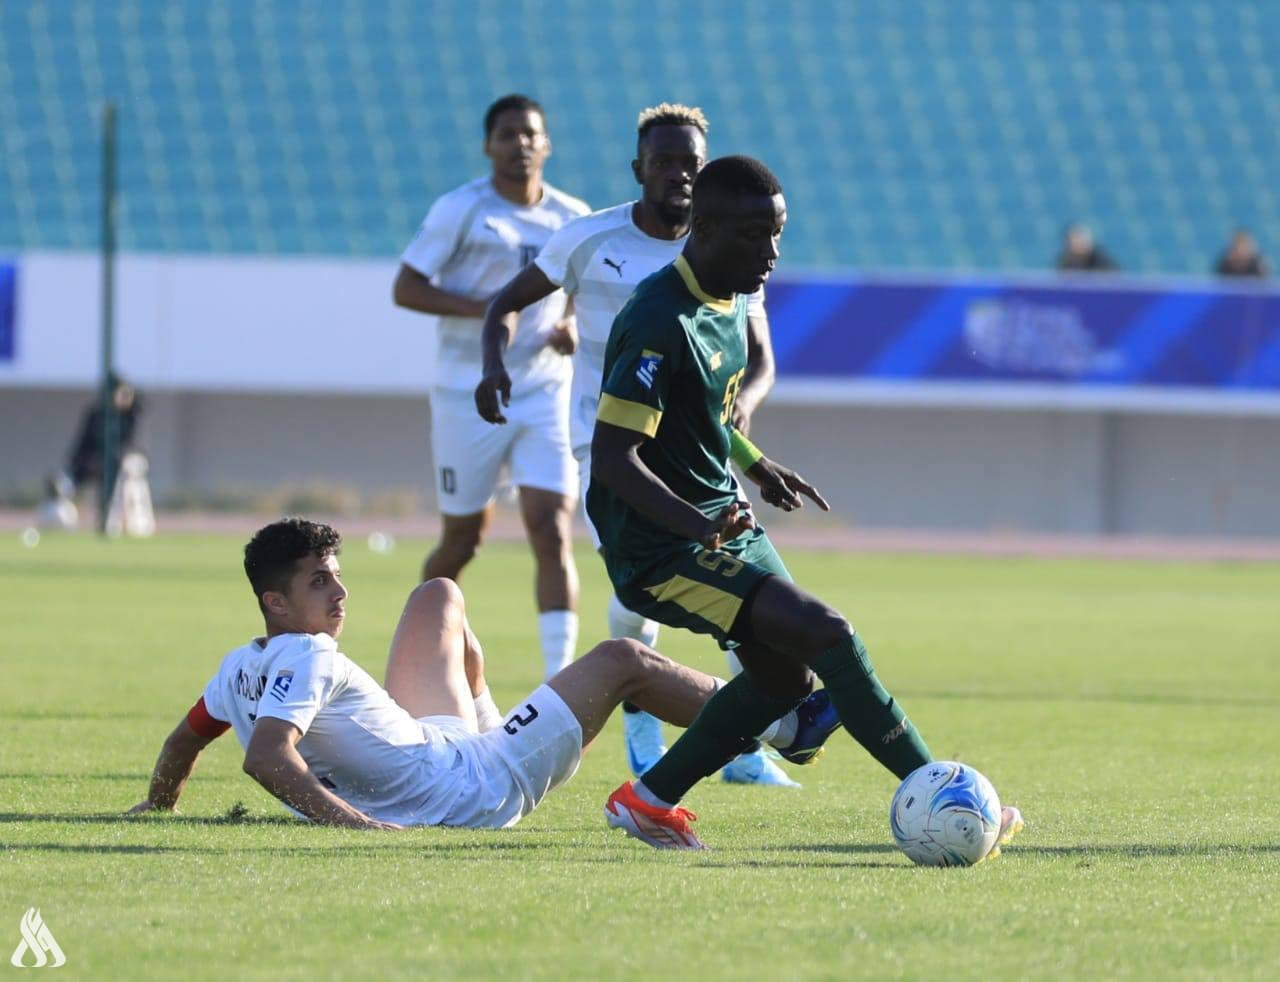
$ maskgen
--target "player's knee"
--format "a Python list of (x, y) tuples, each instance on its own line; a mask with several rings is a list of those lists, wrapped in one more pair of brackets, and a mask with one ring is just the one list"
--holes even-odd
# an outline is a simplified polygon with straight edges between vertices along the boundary
[(815, 603), (815, 609), (809, 622), (812, 637), (811, 646), (818, 650), (825, 651), (843, 642), (852, 631), (852, 627), (840, 613), (822, 603)]
[(467, 525), (461, 526), (446, 527), (442, 535), (438, 548), (445, 552), (457, 562), (464, 564), (474, 558), (483, 542), (483, 533), (479, 527)]
[(612, 676), (624, 678), (642, 673), (652, 668), (655, 660), (663, 657), (639, 642), (631, 639), (621, 638), (604, 641), (591, 650), (585, 657), (590, 658), (606, 667)]
[(561, 555), (568, 551), (571, 539), (571, 512), (566, 508), (545, 508), (529, 516), (526, 524), (531, 544), (539, 552), (549, 555)]
[(442, 577), (437, 577), (421, 583), (411, 591), (407, 606), (425, 612), (442, 614), (446, 617), (463, 615), (465, 608), (464, 598), (461, 590), (457, 583), (450, 579)]

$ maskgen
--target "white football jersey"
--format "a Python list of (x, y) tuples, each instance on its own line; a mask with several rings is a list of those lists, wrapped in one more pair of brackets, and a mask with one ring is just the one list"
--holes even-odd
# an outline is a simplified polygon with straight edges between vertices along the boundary
[[(640, 282), (679, 257), (688, 236), (673, 240), (653, 238), (637, 227), (631, 215), (637, 202), (633, 201), (574, 219), (552, 235), (535, 260), (548, 279), (573, 297), (579, 340), (573, 361), (573, 378), (571, 402), (571, 440), (575, 453), (590, 446), (603, 374), (605, 350), (614, 319)], [(763, 291), (751, 295), (747, 309), (753, 316), (763, 312)]]
[[(499, 195), (488, 176), (471, 181), (437, 199), (400, 259), (441, 289), (479, 299), (496, 293), (533, 259), (555, 231), (571, 220), (590, 211), (586, 204), (544, 183), (543, 199), (532, 205), (515, 204)], [(570, 360), (546, 346), (547, 335), (564, 313), (566, 299), (559, 291), (520, 313), (517, 332), (505, 361), (515, 390), (566, 379), (571, 369)], [(481, 379), (481, 318), (438, 317), (436, 387), (472, 392)]]
[(376, 819), (404, 824), (441, 824), (466, 797), (476, 797), (483, 786), (480, 764), (467, 741), (447, 741), (439, 728), (412, 718), (369, 674), (340, 652), (330, 635), (283, 634), (266, 641), (257, 639), (227, 654), (203, 695), (208, 714), (231, 724), (241, 745), (247, 748), (257, 718), (270, 717), (289, 721), (303, 733), (296, 748), (318, 780), (346, 802)]

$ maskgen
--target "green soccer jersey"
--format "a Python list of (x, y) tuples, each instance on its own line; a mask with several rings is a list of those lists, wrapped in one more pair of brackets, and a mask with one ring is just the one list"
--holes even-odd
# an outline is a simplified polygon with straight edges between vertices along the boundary
[[(645, 434), (638, 456), (672, 492), (711, 517), (736, 498), (736, 485), (729, 469), (731, 419), (735, 398), (745, 373), (747, 297), (719, 300), (704, 293), (683, 256), (641, 282), (616, 318), (607, 344), (598, 420)], [(613, 583), (623, 583), (688, 542), (637, 512), (606, 487), (593, 480), (587, 494), (587, 512), (604, 546), (606, 563)]]

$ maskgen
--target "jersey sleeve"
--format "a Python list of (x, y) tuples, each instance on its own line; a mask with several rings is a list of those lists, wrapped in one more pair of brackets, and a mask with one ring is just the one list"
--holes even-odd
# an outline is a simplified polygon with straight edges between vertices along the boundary
[(337, 647), (319, 643), (316, 638), (310, 638), (307, 642), (275, 659), (259, 702), (257, 718), (270, 717), (290, 722), (305, 734), (319, 712), (333, 697), (337, 683), (339, 669)]
[(224, 687), (222, 683), (224, 667), (220, 666), (219, 672), (206, 686), (201, 697), (205, 709), (208, 715), (219, 721), (230, 721), (230, 715), (228, 708), (224, 704)]
[(583, 230), (579, 220), (575, 219), (567, 223), (553, 233), (533, 261), (551, 283), (563, 289), (566, 294), (576, 293), (579, 285), (578, 277), (572, 266), (573, 255), (577, 248), (583, 242)]
[(642, 433), (650, 438), (656, 434), (664, 411), (673, 376), (683, 363), (684, 334), (672, 314), (654, 310), (649, 304), (637, 304), (633, 300), (624, 307), (615, 322), (610, 344), (613, 348), (613, 360), (603, 381), (597, 419), (603, 422)]
[(215, 739), (224, 733), (230, 728), (230, 723), (214, 716), (208, 709), (205, 697), (202, 695), (192, 707), (187, 716), (187, 723), (194, 732), (200, 736), (210, 740)]
[(401, 262), (427, 277), (434, 276), (443, 270), (459, 249), (463, 234), (462, 224), (464, 217), (463, 203), (458, 194), (449, 194), (440, 198), (433, 204), (414, 237), (401, 256)]

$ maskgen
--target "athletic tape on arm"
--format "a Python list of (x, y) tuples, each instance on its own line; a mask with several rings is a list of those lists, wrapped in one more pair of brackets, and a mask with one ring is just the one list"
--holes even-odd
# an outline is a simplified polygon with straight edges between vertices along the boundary
[(756, 446), (737, 430), (732, 429), (730, 439), (730, 459), (744, 471), (748, 469), (765, 456)]

